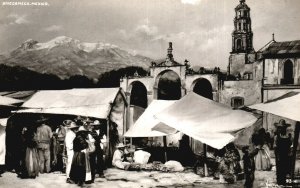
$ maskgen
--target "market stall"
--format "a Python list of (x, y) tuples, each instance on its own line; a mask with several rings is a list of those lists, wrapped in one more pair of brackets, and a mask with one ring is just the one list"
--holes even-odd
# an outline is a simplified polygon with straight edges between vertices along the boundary
[[(20, 107), (24, 108), (15, 112), (19, 115), (26, 114), (40, 114), (69, 115), (89, 117), (106, 120), (107, 126), (107, 138), (109, 141), (110, 135), (110, 131), (113, 127), (117, 129), (121, 140), (121, 138), (124, 132), (125, 113), (125, 109), (127, 105), (124, 95), (123, 91), (119, 88), (95, 88), (91, 89), (80, 89), (58, 90), (49, 90), (39, 91), (35, 93), (32, 97)], [(111, 156), (114, 149), (114, 144), (109, 144), (106, 153), (109, 156)]]
[(293, 178), (295, 170), (295, 165), (297, 150), (299, 143), (300, 121), (300, 114), (299, 110), (300, 102), (300, 93), (296, 92), (290, 92), (278, 98), (272, 100), (265, 103), (256, 104), (248, 107), (250, 108), (269, 113), (296, 121), (294, 132), (293, 151), (292, 158), (293, 162), (292, 167), (292, 178)]

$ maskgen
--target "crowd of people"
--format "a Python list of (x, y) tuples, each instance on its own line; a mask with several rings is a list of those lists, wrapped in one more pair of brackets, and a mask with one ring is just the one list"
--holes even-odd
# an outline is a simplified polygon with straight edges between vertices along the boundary
[[(104, 160), (104, 150), (106, 146), (106, 137), (103, 125), (97, 120), (92, 121), (88, 118), (78, 117), (73, 120), (65, 120), (58, 126), (53, 129), (51, 126), (47, 125), (48, 119), (42, 116), (34, 125), (24, 127), (22, 131), (22, 137), (25, 148), (24, 155), (20, 164), (21, 170), (17, 175), (22, 178), (35, 178), (42, 173), (48, 173), (54, 171), (60, 171), (66, 174), (66, 183), (82, 185), (85, 183), (93, 183), (96, 178), (104, 178), (104, 171), (106, 167)], [(245, 187), (249, 188), (253, 187), (255, 170), (262, 171), (269, 171), (272, 167), (270, 150), (274, 149), (276, 167), (277, 183), (280, 185), (285, 185), (287, 176), (291, 176), (292, 162), (292, 135), (286, 130), (290, 125), (285, 122), (285, 120), (281, 120), (275, 124), (276, 131), (272, 135), (263, 128), (261, 128), (252, 134), (250, 146), (245, 146), (240, 150), (232, 143), (227, 144), (223, 149), (217, 150), (207, 146), (207, 152), (205, 157), (196, 156), (190, 146), (188, 135), (183, 135), (181, 140), (179, 140), (178, 159), (180, 165), (194, 167), (200, 164), (207, 164), (211, 175), (218, 179), (223, 179), (228, 183), (234, 183), (239, 175), (244, 173), (245, 181)], [(128, 145), (121, 142), (115, 145), (111, 162), (114, 167), (124, 170), (135, 170), (139, 169), (154, 170), (165, 170), (162, 165), (158, 166), (153, 160), (153, 165), (146, 165), (151, 154), (141, 148), (134, 148), (131, 152), (132, 146), (128, 147)], [(137, 164), (145, 164), (143, 167), (135, 165)]]
[(41, 173), (48, 173), (52, 171), (58, 171), (65, 172), (67, 176), (66, 182), (68, 183), (81, 185), (85, 183), (93, 183), (96, 177), (103, 178), (104, 176), (103, 170), (106, 168), (103, 157), (104, 157), (104, 148), (106, 144), (106, 136), (101, 127), (101, 123), (97, 120), (93, 121), (88, 118), (77, 117), (75, 120), (64, 120), (63, 123), (54, 130), (46, 123), (47, 118), (43, 117), (38, 120), (36, 125), (24, 127), (22, 131), (22, 135), (26, 149), (24, 154), (24, 158), (21, 163), (21, 170), (18, 175), (20, 178), (36, 178)]

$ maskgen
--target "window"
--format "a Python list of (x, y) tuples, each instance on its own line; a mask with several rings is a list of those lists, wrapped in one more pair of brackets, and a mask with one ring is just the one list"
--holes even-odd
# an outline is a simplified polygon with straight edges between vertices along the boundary
[(281, 84), (294, 84), (293, 73), (293, 64), (290, 60), (286, 60), (288, 61), (284, 62), (283, 69), (283, 78), (281, 80)]
[(237, 39), (236, 43), (237, 49), (237, 50), (241, 50), (242, 46), (242, 40), (241, 39)]
[(247, 73), (244, 73), (243, 78), (245, 80), (253, 80), (253, 73), (249, 72), (245, 72)]
[(247, 25), (248, 24), (244, 23), (243, 28), (243, 30), (247, 30)]
[(235, 96), (237, 97), (232, 97), (231, 100), (231, 107), (234, 109), (236, 109), (240, 107), (244, 106), (244, 98), (243, 97)]

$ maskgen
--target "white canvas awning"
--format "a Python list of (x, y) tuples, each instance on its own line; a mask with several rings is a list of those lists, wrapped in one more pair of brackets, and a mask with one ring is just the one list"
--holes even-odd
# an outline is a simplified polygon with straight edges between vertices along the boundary
[(116, 98), (119, 93), (122, 93), (119, 88), (99, 88), (95, 89), (81, 89), (59, 90), (51, 90), (39, 91), (35, 94), (27, 101), (21, 106), (24, 108), (28, 108), (17, 111), (17, 113), (37, 113), (60, 114), (75, 115), (86, 116), (104, 119), (108, 117)]
[[(215, 148), (220, 149), (230, 142), (234, 140), (234, 137), (231, 133), (235, 132), (249, 126), (253, 125), (257, 119), (251, 113), (240, 110), (234, 110), (223, 104), (218, 103), (200, 96), (192, 92), (190, 92), (185, 96), (181, 99), (172, 105), (160, 112), (154, 116), (163, 123), (191, 137)], [(167, 132), (162, 126), (158, 125), (152, 129), (163, 132)]]
[(6, 126), (8, 118), (1, 118), (0, 121), (0, 165), (5, 165), (6, 148)]
[(6, 127), (8, 119), (9, 118), (1, 118), (0, 121), (0, 125)]
[(4, 96), (0, 96), (0, 105), (3, 106), (13, 106), (15, 104), (22, 103), (25, 101), (21, 100), (12, 98)]
[(156, 125), (160, 123), (159, 119), (154, 118), (154, 115), (159, 112), (173, 104), (176, 101), (166, 100), (153, 100), (149, 106), (148, 106), (144, 112), (138, 119), (134, 124), (124, 135), (126, 137), (152, 137), (167, 136), (165, 135), (176, 133), (176, 130), (172, 128), (171, 130), (168, 130), (168, 134), (157, 131), (151, 129)]
[(296, 121), (300, 121), (300, 113), (299, 109), (300, 105), (300, 93), (295, 92), (291, 92), (283, 96), (273, 100), (266, 103), (262, 103), (249, 106), (249, 108), (255, 109), (273, 114), (279, 116), (287, 118)]

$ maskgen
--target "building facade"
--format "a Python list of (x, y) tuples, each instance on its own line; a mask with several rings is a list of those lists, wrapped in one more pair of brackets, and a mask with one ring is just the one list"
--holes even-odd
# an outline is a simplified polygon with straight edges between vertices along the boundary
[[(192, 91), (202, 96), (227, 105), (233, 108), (237, 108), (263, 102), (267, 102), (290, 92), (294, 91), (300, 92), (300, 41), (276, 42), (273, 34), (273, 39), (262, 48), (256, 52), (253, 47), (253, 36), (250, 9), (244, 0), (239, 0), (239, 4), (235, 8), (235, 15), (233, 23), (232, 42), (232, 50), (229, 56), (228, 69), (225, 77), (219, 68), (209, 69), (202, 68), (196, 71), (190, 69), (187, 61), (180, 63), (176, 62), (172, 53), (173, 49), (172, 43), (170, 43), (165, 60), (158, 62), (152, 62), (149, 76), (143, 77), (138, 76), (123, 78), (120, 85), (126, 93), (127, 100), (130, 106), (127, 113), (128, 118), (126, 124), (127, 129), (131, 126), (147, 107), (153, 99), (171, 100), (175, 100), (179, 99), (187, 93)], [(263, 114), (263, 127), (270, 131), (274, 130), (274, 123), (279, 121), (282, 117), (275, 116), (270, 114)], [(289, 124), (296, 125), (293, 121), (286, 119)], [(292, 125), (291, 131), (295, 128)]]

